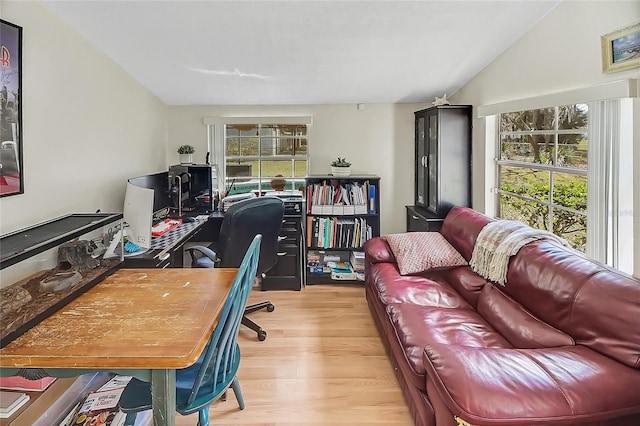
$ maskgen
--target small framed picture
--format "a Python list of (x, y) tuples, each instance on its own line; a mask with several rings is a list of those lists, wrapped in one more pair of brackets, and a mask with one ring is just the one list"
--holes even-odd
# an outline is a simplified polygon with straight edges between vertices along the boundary
[(602, 50), (602, 61), (603, 73), (612, 73), (631, 69), (640, 66), (640, 23), (603, 35), (601, 38)]

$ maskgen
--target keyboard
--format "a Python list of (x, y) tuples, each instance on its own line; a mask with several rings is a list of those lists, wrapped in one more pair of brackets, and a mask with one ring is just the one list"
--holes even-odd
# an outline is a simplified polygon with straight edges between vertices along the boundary
[(161, 236), (165, 234), (180, 225), (182, 221), (178, 219), (166, 219), (152, 226), (152, 236), (157, 237)]

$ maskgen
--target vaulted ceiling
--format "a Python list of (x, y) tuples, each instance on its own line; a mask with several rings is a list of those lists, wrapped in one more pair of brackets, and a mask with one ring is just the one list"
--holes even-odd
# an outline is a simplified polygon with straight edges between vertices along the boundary
[(558, 4), (558, 1), (185, 1), (43, 1), (44, 6), (65, 21), (145, 87), (168, 105), (283, 104), (384, 103), (428, 102), (445, 94), (450, 95), (472, 78)]

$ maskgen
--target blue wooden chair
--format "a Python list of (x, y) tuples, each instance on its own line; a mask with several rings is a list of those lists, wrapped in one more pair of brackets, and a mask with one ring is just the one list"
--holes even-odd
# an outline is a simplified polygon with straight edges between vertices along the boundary
[[(198, 426), (209, 426), (208, 414), (211, 402), (223, 397), (230, 386), (234, 390), (240, 409), (244, 409), (245, 406), (236, 374), (239, 366), (240, 354), (237, 337), (243, 314), (256, 274), (262, 236), (256, 235), (244, 256), (221, 314), (220, 319), (210, 339), (196, 363), (189, 367), (176, 371), (176, 411), (183, 415), (199, 412)], [(134, 425), (137, 412), (152, 408), (152, 404), (150, 383), (133, 378), (124, 390), (119, 403), (120, 409), (127, 414), (125, 425)]]

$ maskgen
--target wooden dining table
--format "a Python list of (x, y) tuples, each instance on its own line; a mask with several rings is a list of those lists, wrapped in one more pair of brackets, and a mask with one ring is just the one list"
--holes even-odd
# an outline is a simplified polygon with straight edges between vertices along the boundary
[(236, 274), (238, 268), (212, 268), (208, 269), (168, 268), (164, 269), (120, 269), (23, 334), (0, 350), (0, 370), (2, 375), (10, 375), (23, 368), (43, 368), (49, 376), (66, 377), (96, 371), (107, 371), (131, 375), (151, 382), (154, 426), (175, 426), (175, 410), (176, 396), (175, 387), (176, 369), (182, 369), (195, 363), (213, 332)]

